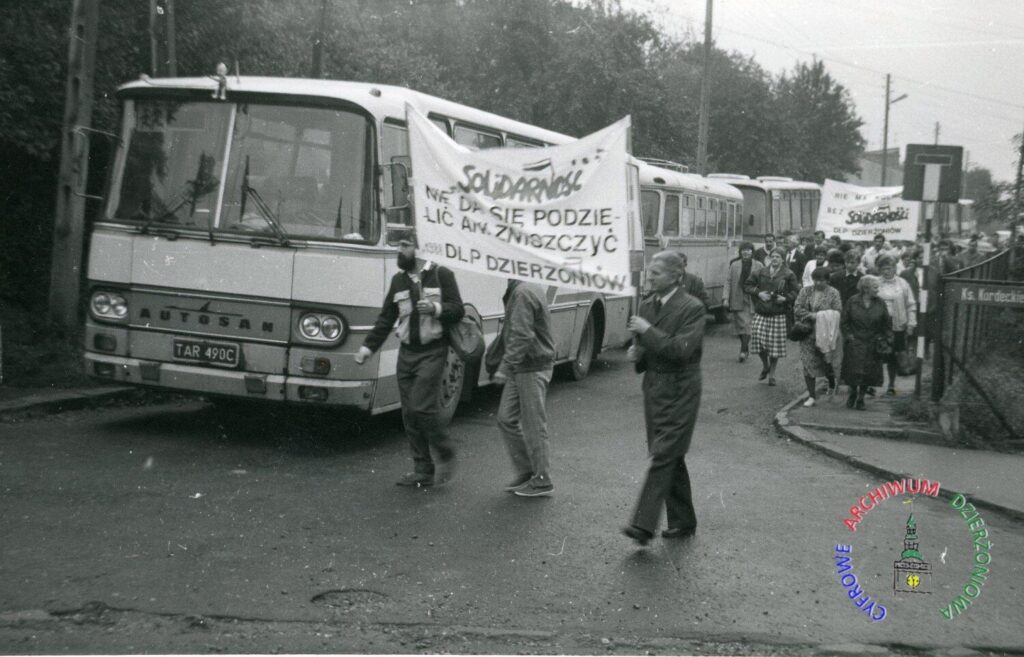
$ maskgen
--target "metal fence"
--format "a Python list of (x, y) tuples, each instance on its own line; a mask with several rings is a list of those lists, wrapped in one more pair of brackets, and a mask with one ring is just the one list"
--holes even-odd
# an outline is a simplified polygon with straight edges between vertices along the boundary
[(973, 397), (977, 397), (1009, 439), (1023, 438), (1019, 418), (1011, 417), (1012, 404), (1006, 402), (1008, 388), (1022, 385), (1020, 374), (1024, 369), (1024, 245), (1017, 245), (976, 265), (953, 272), (942, 278), (938, 286), (937, 313), (940, 320), (934, 352), (932, 379), (932, 401), (940, 401), (954, 382)]

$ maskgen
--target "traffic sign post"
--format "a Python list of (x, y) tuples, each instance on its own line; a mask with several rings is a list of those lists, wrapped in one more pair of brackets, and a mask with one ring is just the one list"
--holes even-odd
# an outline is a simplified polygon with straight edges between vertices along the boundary
[[(914, 398), (920, 399), (921, 395), (923, 365), (925, 346), (925, 318), (929, 305), (929, 295), (926, 283), (929, 279), (932, 233), (932, 223), (937, 202), (954, 203), (959, 201), (963, 155), (963, 148), (958, 146), (947, 146), (912, 144), (907, 146), (905, 160), (903, 199), (924, 202), (925, 229), (922, 270), (919, 288), (919, 314), (921, 322), (918, 328), (916, 354), (918, 367), (915, 376)], [(937, 338), (935, 348), (937, 358), (941, 358), (941, 336)]]

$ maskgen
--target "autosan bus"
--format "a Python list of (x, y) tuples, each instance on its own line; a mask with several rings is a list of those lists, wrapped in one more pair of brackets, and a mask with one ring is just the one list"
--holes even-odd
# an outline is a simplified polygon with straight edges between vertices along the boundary
[(723, 303), (729, 261), (733, 258), (742, 232), (740, 221), (743, 211), (744, 196), (734, 187), (723, 182), (691, 174), (643, 164), (640, 168), (640, 181), (645, 251), (645, 260), (649, 261), (655, 252), (665, 249), (679, 249), (687, 255), (688, 272), (701, 276), (709, 296), (709, 309), (723, 322), (726, 310)]
[(745, 175), (717, 173), (707, 176), (727, 183), (740, 190), (744, 198), (744, 213), (741, 230), (746, 240), (763, 242), (765, 234), (781, 235), (786, 233), (807, 234), (814, 230), (821, 199), (821, 188), (817, 183), (796, 181), (791, 178), (778, 176), (763, 176), (753, 179)]
[[(413, 211), (407, 198), (409, 167), (405, 104), (410, 102), (458, 142), (475, 148), (534, 147), (570, 142), (573, 138), (403, 88), (364, 83), (219, 75), (213, 78), (145, 79), (122, 86), (123, 124), (104, 209), (92, 227), (87, 272), (90, 300), (86, 328), (86, 367), (92, 376), (118, 382), (203, 393), (216, 398), (241, 398), (352, 407), (378, 414), (400, 406), (395, 373), (398, 343), (394, 336), (362, 367), (352, 359), (378, 314), (391, 276), (397, 271), (394, 243), (412, 230)], [(558, 360), (576, 380), (584, 377), (601, 347), (626, 343), (633, 298), (548, 288)], [(467, 313), (480, 318), (488, 342), (499, 332), (505, 280), (457, 271)], [(445, 416), (453, 414), (466, 381), (484, 384), (485, 373), (468, 369), (451, 350), (440, 396)], [(630, 168), (635, 223), (631, 230), (640, 235), (635, 166)]]

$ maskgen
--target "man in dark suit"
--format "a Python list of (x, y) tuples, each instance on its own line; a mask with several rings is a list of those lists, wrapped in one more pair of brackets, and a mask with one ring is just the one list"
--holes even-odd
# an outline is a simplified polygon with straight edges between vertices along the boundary
[(710, 300), (705, 288), (704, 283), (702, 278), (685, 270), (688, 265), (688, 257), (681, 251), (676, 251), (677, 255), (682, 259), (684, 268), (684, 277), (682, 282), (682, 286), (688, 294), (699, 299), (704, 305), (706, 309)]
[(647, 276), (654, 293), (641, 304), (638, 315), (629, 320), (629, 330), (634, 333), (636, 342), (630, 351), (637, 373), (643, 373), (644, 410), (650, 465), (631, 522), (622, 532), (643, 546), (653, 538), (663, 506), (667, 512), (668, 528), (661, 533), (664, 538), (682, 538), (694, 534), (697, 525), (685, 457), (695, 426), (701, 395), (700, 363), (706, 310), (701, 302), (685, 292), (682, 284), (685, 268), (677, 252), (666, 251), (654, 255)]
[(839, 291), (843, 306), (845, 306), (849, 298), (858, 293), (857, 285), (862, 275), (859, 272), (860, 256), (854, 251), (848, 251), (844, 257), (844, 269), (831, 274), (829, 280), (829, 285)]
[[(804, 250), (805, 255), (807, 259), (805, 263), (815, 257), (816, 250), (820, 247), (828, 248), (825, 244), (825, 233), (819, 230), (814, 232), (813, 237), (813, 241), (807, 241)], [(798, 278), (802, 275), (802, 271), (798, 276)]]
[(813, 257), (813, 250), (810, 256), (808, 256), (805, 249), (801, 244), (798, 236), (792, 234), (788, 236), (788, 242), (785, 260), (786, 265), (794, 274), (798, 280), (802, 280), (803, 271), (807, 261)]
[[(924, 253), (919, 249), (914, 249), (905, 269), (898, 274), (908, 283), (914, 299), (918, 304), (918, 335), (925, 337), (925, 357), (927, 358), (932, 345), (932, 340), (941, 331), (942, 317), (935, 310), (939, 300), (939, 284), (941, 263), (935, 261), (926, 269), (922, 264)], [(921, 311), (921, 293), (923, 284), (928, 293), (928, 309), (925, 313)]]

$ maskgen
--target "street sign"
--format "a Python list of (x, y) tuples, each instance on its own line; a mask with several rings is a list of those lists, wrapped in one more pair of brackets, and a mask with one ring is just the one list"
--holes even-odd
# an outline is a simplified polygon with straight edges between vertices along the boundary
[(963, 153), (963, 147), (934, 145), (908, 144), (904, 164), (903, 192), (902, 197), (904, 201), (918, 201), (956, 203), (959, 199)]

